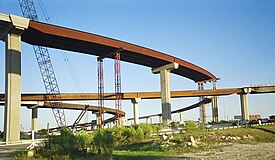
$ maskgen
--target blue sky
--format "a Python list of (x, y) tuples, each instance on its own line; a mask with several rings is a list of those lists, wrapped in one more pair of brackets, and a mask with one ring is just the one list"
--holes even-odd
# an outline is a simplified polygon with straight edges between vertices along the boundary
[[(216, 0), (202, 1), (180, 0), (170, 1), (166, 0), (152, 1), (143, 0), (137, 1), (124, 0), (116, 1), (102, 1), (96, 0), (69, 1), (61, 0), (57, 1), (49, 0), (42, 2), (53, 24), (85, 31), (121, 40), (160, 51), (188, 61), (206, 69), (221, 79), (217, 84), (218, 88), (227, 88), (266, 84), (275, 84), (275, 77), (274, 73), (275, 67), (275, 1), (267, 0), (263, 1), (253, 0), (245, 0), (241, 1), (233, 0)], [(133, 64), (122, 62), (122, 92), (141, 91), (160, 91), (159, 76), (151, 73), (151, 69)], [(96, 57), (77, 53), (66, 52), (66, 53), (84, 92), (97, 92), (97, 74)], [(45, 92), (31, 45), (22, 43), (22, 93)], [(78, 92), (67, 68), (61, 53), (55, 49), (50, 49), (51, 56), (61, 92)], [(275, 94), (265, 94), (263, 95), (249, 95), (249, 113), (254, 114), (261, 114), (264, 118), (275, 113)], [(240, 115), (240, 102), (238, 94), (225, 97), (220, 97), (218, 101), (220, 119), (233, 119), (234, 115)], [(193, 81), (171, 74), (171, 90), (178, 90), (197, 89), (197, 85)], [(141, 100), (140, 105), (140, 115), (144, 115), (161, 112), (161, 100)], [(106, 92), (114, 92), (113, 60), (106, 60), (104, 64)], [(22, 15), (17, 1), (0, 0), (0, 13)], [(51, 110), (40, 109), (39, 114), (39, 128), (44, 128), (49, 120), (51, 126), (56, 126)], [(172, 100), (172, 110), (177, 109), (197, 102), (199, 98), (181, 98)], [(0, 91), (4, 93), (4, 43), (0, 42)], [(31, 111), (26, 109), (22, 109), (21, 122), (25, 130), (30, 129)], [(184, 119), (197, 119), (199, 115), (197, 109), (184, 113)], [(132, 117), (132, 104), (128, 101), (123, 101), (123, 108), (126, 112), (128, 117)], [(74, 121), (79, 113), (72, 111), (66, 111), (66, 116), (69, 123)], [(46, 21), (36, 0), (34, 0), (40, 21)], [(90, 112), (84, 119), (95, 119)], [(207, 116), (211, 116), (211, 107), (207, 106)], [(0, 115), (4, 115), (4, 107), (0, 107)], [(0, 121), (0, 131), (3, 127), (3, 117)], [(105, 102), (109, 106), (114, 106), (114, 102)], [(205, 88), (211, 88), (211, 84), (206, 84)], [(178, 120), (178, 115), (174, 115), (174, 119)], [(98, 104), (94, 101), (89, 103)]]

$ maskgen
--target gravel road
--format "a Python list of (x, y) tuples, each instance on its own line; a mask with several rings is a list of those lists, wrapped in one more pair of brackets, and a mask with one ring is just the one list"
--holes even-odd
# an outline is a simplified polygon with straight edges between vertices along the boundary
[(260, 144), (255, 145), (249, 144), (234, 144), (230, 146), (225, 147), (221, 149), (217, 149), (209, 151), (206, 151), (198, 153), (188, 153), (181, 155), (176, 156), (171, 158), (166, 158), (162, 160), (183, 160), (181, 159), (190, 160), (221, 160), (219, 159), (228, 160), (257, 160), (261, 159), (266, 160), (275, 160), (275, 143), (262, 143)]

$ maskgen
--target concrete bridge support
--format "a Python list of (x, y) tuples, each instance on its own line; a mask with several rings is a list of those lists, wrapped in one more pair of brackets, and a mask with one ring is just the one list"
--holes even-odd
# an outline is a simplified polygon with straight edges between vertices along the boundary
[(159, 123), (162, 123), (162, 116), (159, 116)]
[[(205, 105), (201, 105), (199, 109), (200, 115), (200, 119), (204, 125), (205, 123), (206, 125), (206, 120), (207, 122), (206, 117), (206, 110)], [(204, 90), (204, 83), (206, 82), (198, 82), (198, 90)], [(199, 96), (199, 101), (201, 101), (206, 97), (202, 96), (200, 98)]]
[(215, 97), (212, 97), (212, 121), (217, 123), (218, 121), (219, 123), (218, 111), (217, 100), (217, 96), (213, 96)]
[(24, 30), (28, 28), (29, 19), (24, 18), (12, 15), (9, 15), (9, 17), (1, 17), (0, 21), (9, 22), (5, 25), (0, 24), (0, 39), (5, 40), (5, 48), (6, 52), (5, 57), (5, 104), (4, 125), (4, 141), (7, 143), (14, 143), (20, 140), (20, 121), (21, 99), (21, 35)]
[(104, 129), (104, 126), (102, 124), (102, 118), (101, 114), (97, 112), (96, 114), (95, 112), (96, 116), (96, 120), (97, 128), (99, 128), (103, 127)]
[(134, 120), (134, 124), (139, 124), (139, 116), (138, 103), (140, 102), (141, 98), (133, 98), (135, 99), (131, 99), (131, 101), (133, 104), (133, 108)]
[(177, 69), (179, 66), (179, 64), (175, 63), (171, 63), (157, 68), (152, 69), (152, 72), (155, 74), (160, 73), (160, 77), (161, 93), (162, 111), (162, 122), (165, 127), (169, 127), (172, 120), (171, 119), (171, 107), (170, 84), (170, 77), (169, 75), (171, 70)]
[(243, 120), (249, 120), (248, 105), (248, 95), (251, 91), (251, 88), (243, 88), (243, 93), (240, 94), (241, 109), (242, 119)]
[(33, 129), (36, 136), (38, 129), (38, 108), (33, 108), (32, 111), (32, 131)]
[[(215, 97), (212, 97), (212, 121), (216, 123), (219, 122), (218, 113), (218, 107), (217, 96), (213, 96)], [(213, 85), (213, 90), (216, 90), (216, 81), (214, 80), (212, 81)]]
[(248, 105), (248, 95), (246, 94), (240, 94), (241, 109), (242, 119), (243, 120), (249, 120)]
[(183, 112), (179, 112), (180, 124), (184, 124), (183, 116)]

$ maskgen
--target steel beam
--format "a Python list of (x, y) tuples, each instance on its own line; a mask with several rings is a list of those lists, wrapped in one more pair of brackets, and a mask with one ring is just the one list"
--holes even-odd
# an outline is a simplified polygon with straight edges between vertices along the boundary
[[(179, 98), (190, 97), (211, 96), (222, 96), (234, 94), (238, 94), (242, 93), (242, 89), (240, 88), (230, 88), (226, 89), (218, 89), (214, 90), (210, 89), (198, 91), (198, 90), (175, 91), (171, 91), (171, 98)], [(158, 99), (162, 96), (160, 92), (124, 92), (126, 93), (121, 93), (122, 99), (125, 100), (130, 100), (134, 98), (149, 99)], [(61, 94), (63, 102), (64, 101), (83, 100), (98, 100), (98, 94), (96, 93), (63, 93)], [(50, 96), (52, 95), (38, 93), (36, 94), (22, 94), (21, 96), (21, 100), (24, 101), (47, 101), (47, 99), (52, 98), (54, 101), (54, 98)], [(107, 100), (115, 100), (115, 94), (113, 93), (105, 93), (104, 95), (104, 99)], [(5, 98), (4, 94), (0, 94), (0, 101), (4, 101), (6, 99)]]

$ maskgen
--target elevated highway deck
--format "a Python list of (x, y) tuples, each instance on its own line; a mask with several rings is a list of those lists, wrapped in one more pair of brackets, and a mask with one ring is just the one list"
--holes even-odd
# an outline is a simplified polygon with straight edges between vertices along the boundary
[[(183, 112), (196, 108), (209, 103), (211, 102), (211, 99), (206, 98), (201, 101), (192, 105), (182, 108), (172, 111), (171, 112), (172, 114), (177, 113)], [(158, 116), (162, 116), (162, 113), (158, 113), (160, 114), (155, 114), (144, 116), (139, 117), (139, 119), (149, 118), (151, 117)], [(128, 118), (130, 119), (126, 119), (129, 120), (134, 120), (134, 118)]]
[(111, 53), (121, 48), (124, 50), (121, 53), (121, 60), (123, 61), (141, 65), (153, 68), (165, 65), (174, 62), (179, 64), (180, 68), (171, 72), (187, 78), (188, 78), (196, 82), (210, 80), (218, 80), (213, 74), (206, 70), (198, 66), (184, 60), (150, 49), (140, 46), (114, 39), (94, 34), (76, 30), (59, 26), (32, 21), (31, 19), (28, 27), (21, 36), (22, 36), (22, 41), (33, 45), (37, 45), (54, 48), (71, 51), (92, 55), (97, 56), (107, 56), (105, 55)]
[[(83, 110), (87, 107), (87, 111), (90, 111), (95, 112), (95, 113), (100, 111), (100, 107), (95, 105), (79, 103), (74, 103), (62, 102), (60, 105), (63, 107), (61, 108), (73, 110), (78, 110), (82, 111)], [(31, 109), (34, 108), (51, 108), (54, 106), (50, 104), (52, 102), (34, 101), (25, 101), (20, 103), (22, 107), (27, 107)], [(117, 110), (110, 107), (103, 107), (104, 112), (109, 114), (114, 115), (115, 115), (117, 111), (121, 116), (125, 116), (125, 112), (121, 111), (122, 110)], [(0, 101), (0, 105), (5, 105), (5, 103), (4, 101)]]
[[(234, 88), (220, 89), (212, 90), (214, 89), (198, 90), (174, 91), (171, 91), (171, 98), (193, 97), (210, 96), (222, 96), (234, 94), (239, 94), (243, 93), (245, 88), (249, 88), (250, 90), (249, 94), (256, 94), (275, 93), (275, 86), (257, 86), (259, 87), (254, 87)], [(159, 92), (124, 92), (126, 93), (122, 93), (122, 99), (125, 100), (130, 100), (134, 98), (149, 99), (160, 99), (161, 97), (161, 93)], [(98, 100), (98, 94), (96, 93), (62, 93), (61, 96), (63, 101), (84, 100)], [(39, 93), (35, 93), (37, 94), (22, 94), (21, 96), (21, 100), (24, 101), (47, 101), (47, 99), (54, 99), (51, 95)], [(114, 93), (105, 93), (104, 95), (104, 99), (107, 100), (115, 100), (115, 97), (116, 98)], [(4, 94), (0, 94), (0, 101), (5, 101)]]
[[(229, 89), (221, 89), (211, 90), (213, 89), (205, 90), (197, 90), (177, 91), (171, 91), (171, 98), (190, 97), (211, 96), (221, 96), (225, 95), (238, 94), (242, 92), (242, 89), (236, 88), (231, 88)], [(125, 100), (129, 100), (134, 98), (149, 99), (158, 99), (162, 98), (160, 92), (128, 92), (126, 93), (122, 93), (122, 99)], [(98, 100), (98, 94), (96, 93), (62, 93), (61, 96), (63, 101), (78, 100)], [(38, 94), (22, 94), (21, 99), (23, 101), (47, 101), (49, 98), (54, 100), (54, 98), (47, 94), (42, 94), (36, 93)], [(115, 94), (113, 93), (105, 93), (104, 95), (104, 99), (107, 100), (115, 100)], [(0, 101), (4, 101), (4, 94), (0, 94)]]

